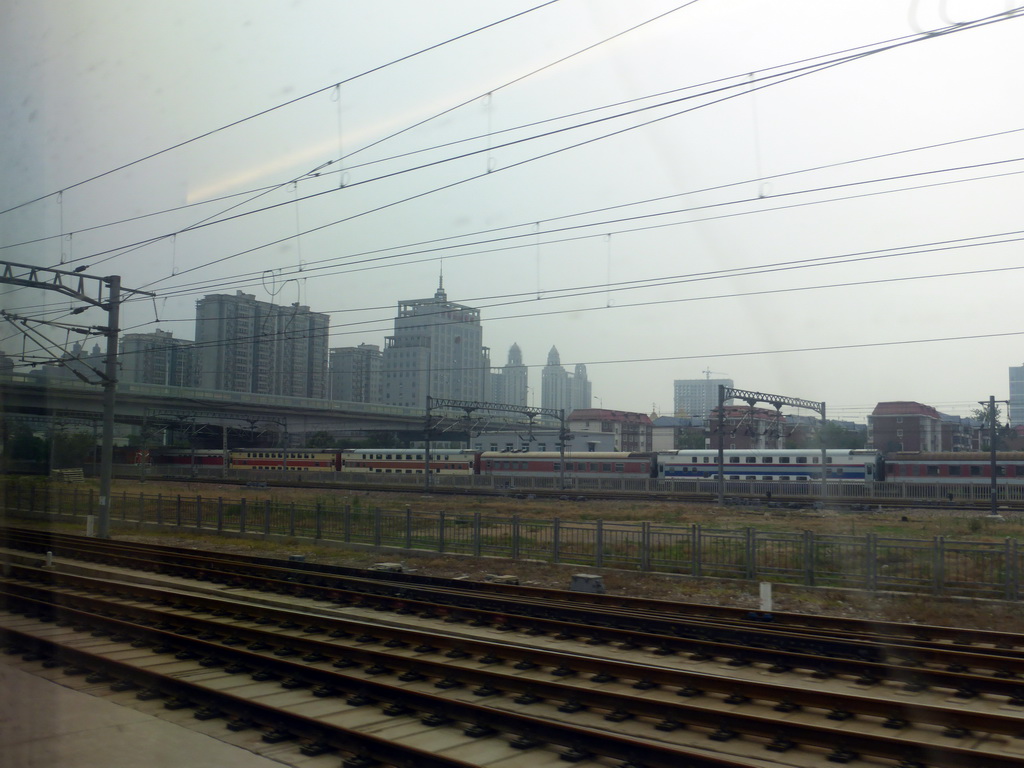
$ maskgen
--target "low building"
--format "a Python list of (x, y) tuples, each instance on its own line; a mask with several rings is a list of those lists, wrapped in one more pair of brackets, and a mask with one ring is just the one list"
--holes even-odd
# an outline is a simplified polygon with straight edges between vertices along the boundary
[(653, 450), (653, 424), (648, 414), (604, 409), (583, 408), (575, 410), (567, 417), (567, 427), (577, 438), (578, 443), (574, 444), (574, 450), (582, 450), (579, 441), (585, 433), (612, 434), (614, 443), (613, 450), (631, 452), (649, 452)]
[(697, 416), (689, 417), (655, 416), (652, 413), (652, 450), (659, 452), (666, 452), (688, 448), (706, 448), (707, 433), (706, 419)]
[(944, 450), (952, 450), (952, 446), (943, 449), (943, 423), (942, 416), (935, 408), (913, 401), (879, 402), (868, 419), (868, 440), (867, 447), (886, 453), (919, 451), (924, 452), (940, 452)]
[(781, 449), (786, 447), (786, 439), (790, 430), (786, 417), (777, 410), (745, 406), (725, 406), (720, 430), (718, 407), (713, 409), (710, 415), (707, 449), (718, 449), (721, 440), (723, 449)]

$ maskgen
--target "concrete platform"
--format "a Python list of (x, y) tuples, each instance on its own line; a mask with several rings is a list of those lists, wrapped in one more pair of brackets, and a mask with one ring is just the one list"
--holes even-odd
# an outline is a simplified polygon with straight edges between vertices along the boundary
[[(274, 768), (287, 764), (261, 756), (151, 715), (62, 685), (18, 668), (5, 657), (0, 656), (0, 768), (53, 768), (58, 765), (79, 768)], [(296, 748), (289, 757), (302, 759)]]

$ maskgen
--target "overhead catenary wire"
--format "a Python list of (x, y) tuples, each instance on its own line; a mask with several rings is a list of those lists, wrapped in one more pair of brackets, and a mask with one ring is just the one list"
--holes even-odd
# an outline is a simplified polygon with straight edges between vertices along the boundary
[(307, 99), (353, 81), (414, 58), (444, 46), (557, 3), (560, 0), (547, 0), (540, 4), (455, 36), (364, 71), (352, 76), (228, 123), (116, 167), (63, 187), (54, 191), (23, 202), (0, 211), (2, 215), (101, 179), (183, 147)]
[[(957, 25), (949, 29), (937, 30), (927, 35), (910, 35), (866, 46), (850, 49), (856, 52), (836, 61), (821, 62), (808, 71), (799, 71), (788, 78), (767, 83), (762, 83), (759, 88), (780, 84), (796, 77), (801, 77), (835, 66), (906, 45), (973, 28), (1013, 18), (1024, 9), (1016, 9), (1005, 14), (997, 14), (967, 25)], [(481, 174), (477, 174), (413, 195), (360, 212), (304, 231), (300, 235), (312, 233), (405, 203), (471, 181), (493, 174), (495, 170)], [(623, 132), (647, 126), (656, 122), (683, 114), (690, 110), (682, 110), (640, 124), (631, 126), (548, 152), (496, 169), (496, 171), (504, 171), (572, 149), (617, 135)], [(238, 217), (251, 215), (319, 196), (339, 191), (336, 187), (317, 193), (234, 216), (206, 222), (200, 226), (204, 227), (233, 220)], [(440, 163), (464, 158), (486, 150), (479, 150), (412, 168), (398, 171), (347, 185), (344, 189), (368, 183), (433, 166)], [(93, 259), (100, 256), (117, 257), (117, 251), (157, 242), (173, 233), (168, 233), (81, 257), (85, 259)], [(206, 262), (179, 273), (196, 271), (229, 259), (254, 252), (259, 247)], [(722, 98), (722, 100), (740, 95), (748, 95), (751, 88), (748, 82), (737, 83), (746, 90)], [(297, 235), (292, 235), (263, 244), (261, 247), (269, 247), (291, 240)], [(598, 120), (562, 129), (558, 129), (558, 133), (614, 118), (607, 117)], [(694, 98), (689, 96), (667, 102), (667, 105)], [(177, 230), (178, 234), (200, 228), (198, 226)], [(538, 137), (528, 137), (511, 142), (518, 144)], [(699, 109), (719, 102), (714, 101), (708, 104), (701, 104)], [(640, 111), (645, 111), (655, 107), (643, 107)], [(152, 281), (147, 286), (155, 285), (157, 281)], [(786, 73), (770, 77), (780, 77)], [(550, 132), (539, 136), (548, 136)]]

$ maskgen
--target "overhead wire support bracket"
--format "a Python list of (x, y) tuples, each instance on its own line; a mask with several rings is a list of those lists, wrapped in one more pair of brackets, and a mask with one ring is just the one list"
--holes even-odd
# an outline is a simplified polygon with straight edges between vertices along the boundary
[[(101, 444), (100, 475), (96, 536), (100, 538), (109, 538), (113, 452), (113, 434), (118, 366), (118, 342), (122, 296), (120, 275), (96, 276), (84, 274), (85, 266), (69, 271), (10, 262), (0, 261), (0, 283), (52, 291), (108, 312), (106, 326), (96, 328), (106, 339), (106, 354), (100, 383), (103, 388), (103, 420)], [(124, 292), (141, 295), (154, 296), (151, 292), (125, 288)], [(23, 324), (27, 332), (27, 324)]]
[[(769, 404), (776, 409), (776, 424), (781, 419), (781, 407), (785, 405), (792, 407), (810, 410), (820, 414), (822, 427), (820, 432), (821, 448), (821, 495), (824, 500), (827, 494), (827, 456), (824, 441), (824, 429), (826, 418), (826, 403), (787, 396), (745, 390), (719, 385), (718, 410), (718, 504), (724, 505), (725, 488), (724, 455), (725, 401), (733, 398), (746, 402), (751, 410), (757, 402)], [(749, 410), (744, 416), (751, 415)]]

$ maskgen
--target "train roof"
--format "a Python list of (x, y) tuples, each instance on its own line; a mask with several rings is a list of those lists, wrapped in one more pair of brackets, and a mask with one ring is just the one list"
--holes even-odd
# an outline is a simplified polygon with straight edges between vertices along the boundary
[[(572, 452), (566, 451), (563, 459), (572, 461), (589, 460), (621, 460), (629, 458), (648, 458), (651, 454), (643, 453), (621, 452)], [(483, 452), (480, 458), (489, 460), (502, 459), (560, 459), (564, 455), (558, 452)]]
[[(724, 455), (748, 455), (752, 454), (766, 456), (787, 456), (795, 454), (817, 455), (821, 453), (821, 447), (803, 448), (769, 449), (746, 448), (742, 449), (724, 449)], [(847, 456), (860, 455), (868, 455), (873, 456), (878, 454), (876, 450), (858, 449), (826, 449), (826, 455), (834, 456), (841, 455)], [(666, 455), (676, 455), (680, 456), (691, 455), (717, 455), (718, 448), (711, 449), (688, 449), (669, 451)]]
[[(991, 461), (991, 452), (969, 451), (962, 452), (902, 452), (892, 453), (887, 456), (887, 461), (941, 461), (954, 462), (961, 461), (966, 462)], [(1003, 451), (996, 453), (996, 461), (1024, 461), (1024, 452), (1018, 451)]]

